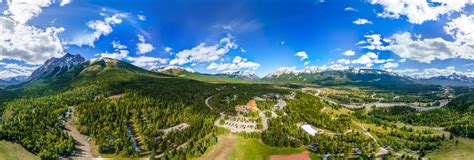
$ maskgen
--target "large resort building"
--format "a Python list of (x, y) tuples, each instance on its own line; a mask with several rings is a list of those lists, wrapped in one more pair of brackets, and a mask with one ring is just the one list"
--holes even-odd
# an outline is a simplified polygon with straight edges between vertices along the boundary
[(252, 112), (256, 112), (258, 111), (257, 104), (255, 99), (251, 99), (245, 106), (241, 105), (237, 105), (235, 106), (235, 110), (238, 112), (247, 113)]

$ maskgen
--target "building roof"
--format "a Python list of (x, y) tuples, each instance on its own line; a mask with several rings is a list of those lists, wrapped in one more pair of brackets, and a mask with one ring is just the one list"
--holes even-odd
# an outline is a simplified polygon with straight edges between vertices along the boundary
[(309, 134), (313, 136), (314, 136), (319, 132), (315, 130), (314, 130), (311, 125), (305, 124), (301, 126), (302, 129)]

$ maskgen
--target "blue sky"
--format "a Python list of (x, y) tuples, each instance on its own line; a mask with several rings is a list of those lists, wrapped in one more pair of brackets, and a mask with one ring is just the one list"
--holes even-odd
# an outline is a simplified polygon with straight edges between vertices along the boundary
[(421, 0), (419, 4), (408, 0), (403, 0), (398, 4), (390, 3), (390, 0), (362, 0), (358, 1), (338, 0), (261, 0), (257, 1), (245, 0), (184, 0), (166, 1), (146, 0), (140, 1), (124, 0), (120, 1), (98, 0), (39, 0), (20, 4), (10, 1), (0, 0), (0, 25), (7, 26), (0, 30), (0, 78), (6, 78), (28, 74), (48, 58), (60, 56), (66, 52), (83, 55), (87, 59), (94, 59), (102, 57), (112, 57), (126, 61), (147, 69), (159, 66), (174, 65), (192, 68), (199, 72), (216, 73), (236, 70), (254, 72), (261, 77), (281, 67), (291, 67), (296, 70), (314, 66), (333, 69), (343, 69), (349, 67), (357, 67), (383, 69), (403, 74), (422, 77), (458, 73), (474, 77), (474, 30), (473, 1), (468, 0), (456, 3), (442, 0), (437, 3)]

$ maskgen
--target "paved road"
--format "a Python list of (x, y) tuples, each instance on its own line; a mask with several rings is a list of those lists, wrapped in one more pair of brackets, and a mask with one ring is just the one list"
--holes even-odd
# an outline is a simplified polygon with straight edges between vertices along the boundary
[(78, 152), (76, 155), (69, 157), (72, 159), (85, 160), (89, 159), (93, 159), (94, 157), (91, 151), (91, 147), (89, 141), (88, 141), (86, 136), (81, 134), (77, 129), (74, 124), (73, 115), (74, 115), (74, 111), (71, 107), (71, 115), (67, 122), (65, 126), (67, 133), (71, 135), (75, 141), (75, 146)]
[(205, 102), (206, 106), (210, 108), (212, 110), (214, 109), (210, 106), (209, 101), (212, 97), (213, 96), (208, 96), (210, 97), (206, 98)]
[(379, 151), (374, 155), (377, 157), (388, 154), (388, 150), (387, 150), (379, 145), (378, 141), (373, 137), (375, 136), (372, 136), (370, 132), (368, 132), (366, 128), (361, 125), (356, 123), (357, 126), (361, 128), (364, 132), (365, 135), (371, 137), (369, 138), (373, 139), (376, 144), (379, 148)]

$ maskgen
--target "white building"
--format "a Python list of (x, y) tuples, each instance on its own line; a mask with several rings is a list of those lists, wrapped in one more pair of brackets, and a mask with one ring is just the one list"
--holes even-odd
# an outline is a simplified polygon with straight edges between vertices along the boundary
[(305, 124), (300, 127), (306, 132), (312, 136), (316, 136), (314, 135), (318, 134), (318, 131), (314, 130), (316, 129), (313, 129), (311, 125)]

